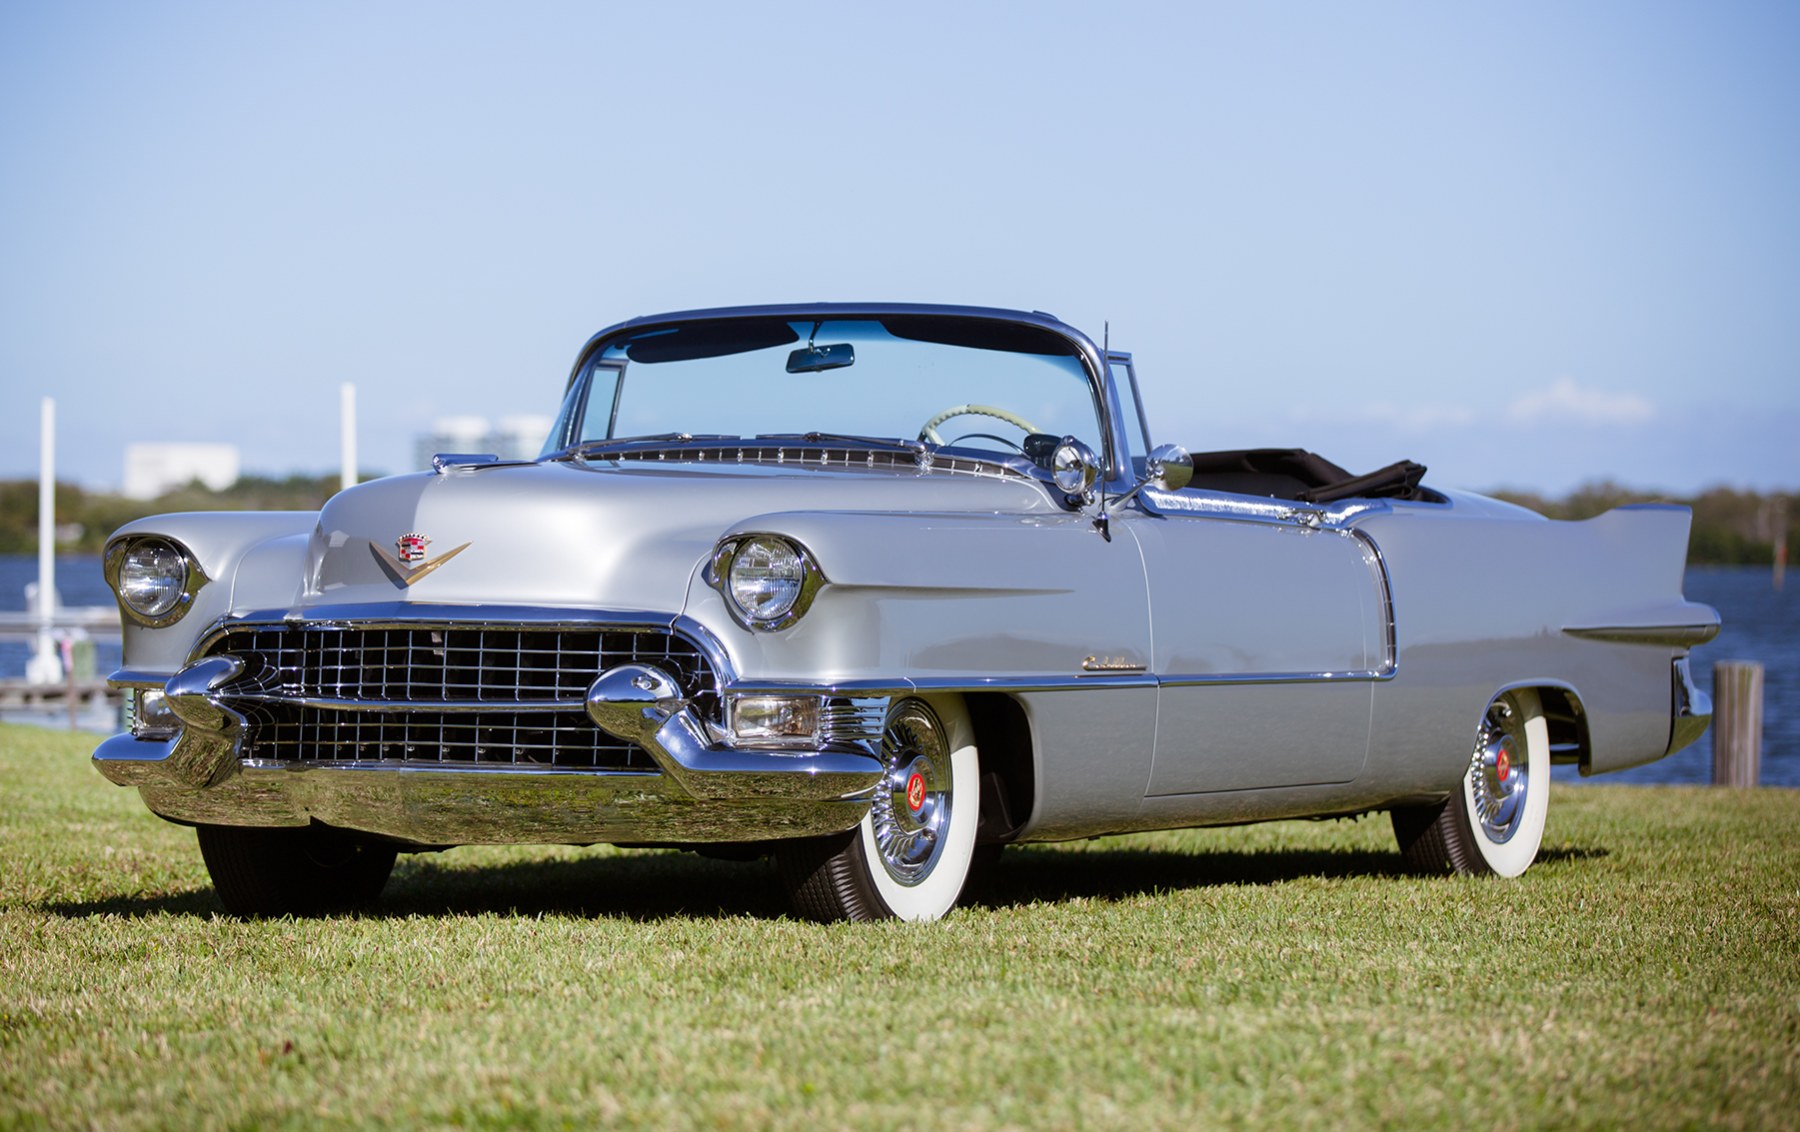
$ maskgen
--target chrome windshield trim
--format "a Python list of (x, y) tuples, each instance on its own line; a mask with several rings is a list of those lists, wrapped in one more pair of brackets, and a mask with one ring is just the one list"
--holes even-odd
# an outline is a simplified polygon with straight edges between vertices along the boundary
[(827, 320), (892, 316), (933, 316), (1030, 325), (1050, 332), (1068, 341), (1087, 372), (1102, 437), (1102, 460), (1111, 483), (1129, 480), (1129, 445), (1115, 388), (1099, 346), (1083, 332), (1046, 313), (950, 304), (878, 303), (822, 303), (758, 305), (677, 311), (637, 317), (609, 326), (594, 334), (578, 352), (565, 387), (565, 397), (574, 389), (592, 355), (614, 337), (651, 328), (687, 322), (751, 318), (780, 318)]

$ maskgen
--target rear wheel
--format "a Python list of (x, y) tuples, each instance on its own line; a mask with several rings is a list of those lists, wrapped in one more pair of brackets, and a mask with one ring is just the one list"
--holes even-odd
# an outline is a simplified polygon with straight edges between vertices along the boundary
[(777, 862), (796, 913), (816, 920), (938, 919), (957, 903), (971, 868), (979, 806), (979, 762), (969, 716), (959, 698), (906, 699), (890, 710), (881, 751), (885, 772), (867, 815), (856, 829), (838, 835), (789, 844), (777, 850)]
[(221, 902), (232, 915), (251, 917), (310, 915), (369, 904), (377, 898), (395, 864), (396, 848), (363, 840), (337, 831), (317, 827), (265, 828), (200, 825), (196, 830), (201, 851)]
[(1442, 803), (1433, 806), (1403, 807), (1391, 811), (1394, 828), (1401, 851), (1415, 871), (1430, 873), (1489, 874), (1510, 877), (1521, 875), (1537, 856), (1546, 824), (1550, 768), (1548, 732), (1536, 691), (1518, 690), (1498, 696), (1489, 706), (1478, 727), (1474, 750), (1457, 791)]

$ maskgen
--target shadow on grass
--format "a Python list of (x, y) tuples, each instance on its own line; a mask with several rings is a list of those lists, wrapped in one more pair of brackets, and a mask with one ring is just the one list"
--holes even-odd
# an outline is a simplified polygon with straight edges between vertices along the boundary
[[(491, 915), (615, 918), (643, 921), (747, 917), (777, 918), (789, 912), (771, 862), (726, 863), (686, 853), (663, 851), (457, 867), (454, 857), (404, 856), (377, 907), (351, 915), (378, 918)], [(1074, 850), (1029, 846), (1008, 849), (1002, 859), (972, 875), (961, 903), (991, 909), (1076, 900), (1116, 901), (1151, 893), (1215, 887), (1287, 884), (1298, 880), (1407, 875), (1399, 854), (1358, 850), (1275, 850), (1252, 852), (1187, 852), (1118, 848)], [(162, 915), (209, 917), (224, 914), (211, 888), (157, 895), (41, 905), (46, 913), (73, 918), (110, 915), (129, 918)], [(1576, 863), (1605, 858), (1607, 850), (1565, 846), (1543, 850), (1539, 863)]]

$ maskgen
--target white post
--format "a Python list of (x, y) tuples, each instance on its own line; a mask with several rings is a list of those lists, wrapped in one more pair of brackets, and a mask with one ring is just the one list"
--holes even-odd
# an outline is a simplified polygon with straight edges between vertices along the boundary
[(356, 409), (355, 388), (354, 383), (344, 382), (340, 388), (341, 463), (340, 468), (341, 489), (347, 489), (357, 483)]
[(35, 684), (60, 682), (63, 674), (60, 654), (51, 635), (56, 603), (55, 574), (55, 403), (53, 398), (43, 397), (41, 404), (40, 451), (38, 581), (35, 610), (38, 627), (35, 653), (27, 664), (27, 680)]

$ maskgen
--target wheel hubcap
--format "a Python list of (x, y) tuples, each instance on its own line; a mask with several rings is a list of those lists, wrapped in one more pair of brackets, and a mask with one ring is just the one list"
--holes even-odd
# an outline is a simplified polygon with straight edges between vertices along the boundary
[(1475, 817), (1483, 834), (1493, 843), (1504, 843), (1516, 833), (1522, 822), (1530, 786), (1529, 764), (1524, 758), (1526, 743), (1518, 714), (1505, 702), (1496, 702), (1490, 709), (1480, 729), (1469, 772)]
[(882, 755), (886, 770), (883, 784), (876, 792), (871, 811), (874, 838), (884, 870), (900, 884), (915, 885), (926, 879), (941, 854), (953, 804), (953, 787), (949, 772), (949, 758), (940, 723), (922, 704), (906, 703), (890, 718), (884, 733)]

